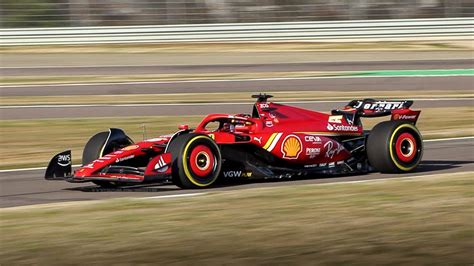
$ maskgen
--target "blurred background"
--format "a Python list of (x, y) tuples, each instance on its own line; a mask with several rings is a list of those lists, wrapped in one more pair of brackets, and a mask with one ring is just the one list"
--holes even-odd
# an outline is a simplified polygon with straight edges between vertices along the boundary
[[(43, 265), (98, 264), (221, 265), (225, 263), (240, 265), (268, 265), (355, 264), (472, 265), (474, 244), (473, 218), (474, 124), (474, 1), (469, 0), (57, 0), (0, 0), (0, 9), (0, 265)], [(249, 95), (259, 92), (273, 94), (273, 101), (325, 112), (345, 106), (350, 100), (369, 98), (414, 100), (413, 110), (422, 110), (417, 126), (425, 139), (423, 160), (411, 179), (404, 179), (405, 175), (372, 174), (282, 182), (245, 183), (229, 187), (217, 187), (189, 199), (151, 200), (147, 197), (178, 196), (188, 192), (169, 184), (150, 185), (104, 190), (88, 183), (47, 182), (43, 179), (45, 167), (53, 155), (67, 149), (72, 149), (73, 164), (80, 164), (84, 145), (91, 136), (112, 127), (123, 129), (136, 141), (176, 132), (179, 124), (197, 125), (208, 113), (250, 113), (254, 101)], [(364, 129), (369, 129), (381, 119), (364, 120)], [(343, 181), (349, 184), (318, 186), (314, 184)], [(385, 179), (375, 183), (368, 179)]]
[(112, 0), (101, 0), (97, 1), (89, 0), (3, 0), (0, 4), (0, 22), (3, 27), (41, 27), (86, 26), (103, 26), (187, 24), (224, 23), (269, 22), (307, 21), (386, 19), (432, 18), (467, 17), (474, 16), (474, 2), (470, 0), (365, 0), (231, 0), (142, 0), (134, 1)]

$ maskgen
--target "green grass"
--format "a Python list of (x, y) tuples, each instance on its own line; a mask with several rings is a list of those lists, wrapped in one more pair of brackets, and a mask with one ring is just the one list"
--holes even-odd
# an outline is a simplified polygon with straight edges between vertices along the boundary
[[(127, 117), (56, 119), (16, 120), (2, 120), (0, 124), (1, 128), (0, 134), (0, 152), (4, 155), (0, 163), (0, 169), (6, 169), (20, 167), (27, 167), (46, 166), (52, 156), (61, 151), (72, 148), (73, 158), (73, 163), (80, 163), (83, 147), (89, 138), (95, 133), (108, 130), (110, 126), (124, 129), (136, 142), (143, 139), (143, 124), (146, 124), (148, 138), (175, 132), (179, 124), (189, 124), (191, 128), (196, 126), (204, 116), (199, 116)], [(427, 108), (423, 109), (418, 125), (425, 139), (434, 138), (464, 136), (474, 136), (474, 128), (467, 126), (474, 122), (474, 107), (437, 108)], [(364, 119), (365, 128), (371, 128), (374, 124), (388, 118), (384, 117), (379, 119)]]
[(2, 221), (0, 225), (1, 240), (0, 261), (1, 265), (24, 264), (56, 265), (93, 263), (100, 265), (112, 264), (197, 265), (231, 264), (288, 265), (338, 264), (375, 265), (383, 264), (396, 265), (404, 264), (419, 265), (469, 265), (473, 264), (474, 234), (473, 215), (474, 211), (473, 172), (466, 172), (417, 178), (352, 184), (304, 185), (222, 192), (207, 191), (208, 195), (188, 198), (160, 200), (121, 199), (92, 202), (67, 203), (0, 210)]

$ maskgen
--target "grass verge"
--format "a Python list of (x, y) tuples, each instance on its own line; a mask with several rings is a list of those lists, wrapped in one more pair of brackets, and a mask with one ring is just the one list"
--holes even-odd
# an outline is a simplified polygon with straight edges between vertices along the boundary
[[(85, 97), (81, 95), (53, 96), (0, 96), (0, 102), (2, 106), (19, 105), (39, 105), (62, 104), (117, 104), (160, 103), (192, 103), (215, 102), (247, 102), (252, 103), (249, 92), (221, 92), (217, 93), (182, 93), (160, 94), (132, 94), (110, 95), (89, 95)], [(374, 95), (374, 91), (351, 91), (347, 92), (337, 91), (280, 91), (271, 93), (280, 101), (300, 101), (323, 100), (351, 100), (357, 98), (387, 98), (396, 99), (403, 95), (403, 98), (465, 98), (467, 99), (474, 98), (472, 91), (459, 90), (435, 91), (382, 91), (378, 92)]]
[[(203, 116), (182, 116), (144, 117), (101, 118), (51, 119), (23, 120), (2, 120), (0, 124), (1, 128), (0, 143), (0, 153), (9, 155), (3, 157), (0, 163), (0, 169), (6, 169), (18, 167), (26, 167), (45, 166), (54, 154), (67, 149), (72, 149), (73, 155), (73, 163), (79, 163), (82, 154), (82, 150), (89, 137), (98, 132), (106, 130), (110, 127), (122, 128), (136, 141), (143, 139), (143, 132), (142, 125), (146, 124), (148, 138), (164, 134), (168, 134), (176, 131), (179, 124), (188, 124), (192, 127), (196, 126)], [(436, 108), (423, 108), (418, 125), (425, 139), (435, 138), (465, 136), (474, 136), (474, 129), (468, 125), (473, 124), (474, 114), (474, 106), (464, 107)], [(371, 128), (374, 124), (388, 118), (364, 119), (365, 128)]]
[(204, 196), (189, 198), (162, 200), (125, 199), (2, 209), (0, 261), (2, 265), (23, 264), (56, 265), (91, 263), (102, 265), (111, 264), (142, 264), (149, 263), (161, 265), (176, 264), (182, 265), (199, 264), (206, 265), (225, 264), (240, 265), (244, 264), (289, 265), (339, 264), (376, 265), (384, 264), (441, 265), (469, 265), (473, 263), (474, 235), (472, 212), (474, 212), (473, 171), (464, 173), (435, 175), (417, 178), (352, 184), (306, 185), (210, 193)]
[(473, 49), (473, 44), (469, 40), (451, 41), (420, 41), (380, 42), (336, 43), (317, 41), (293, 42), (254, 42), (246, 43), (242, 42), (214, 43), (191, 43), (187, 44), (183, 43), (155, 44), (114, 44), (82, 45), (51, 45), (10, 47), (6, 46), (0, 48), (0, 53), (178, 53), (229, 52), (283, 52), (306, 51), (345, 51), (349, 50), (364, 51), (390, 50), (393, 51), (408, 51), (412, 50), (419, 51), (456, 50), (469, 50)]
[(43, 85), (88, 83), (86, 84), (92, 84), (130, 82), (157, 82), (180, 81), (217, 80), (237, 80), (246, 79), (250, 80), (257, 79), (282, 78), (303, 78), (326, 77), (353, 77), (376, 76), (407, 76), (428, 75), (435, 76), (458, 75), (474, 75), (474, 69), (429, 69), (427, 70), (378, 70), (356, 71), (305, 71), (283, 72), (264, 72), (242, 73), (206, 73), (172, 74), (157, 74), (123, 75), (87, 75), (65, 76), (10, 76), (0, 77), (0, 84), (4, 85)]

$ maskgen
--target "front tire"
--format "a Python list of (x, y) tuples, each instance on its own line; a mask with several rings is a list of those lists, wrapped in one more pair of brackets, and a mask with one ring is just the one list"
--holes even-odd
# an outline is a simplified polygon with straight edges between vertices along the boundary
[(220, 150), (216, 143), (209, 137), (206, 135), (192, 133), (179, 136), (170, 143), (169, 150), (172, 155), (172, 175), (173, 183), (179, 187), (184, 189), (205, 188), (210, 187), (217, 179), (220, 173), (221, 167), (221, 155)]
[[(103, 131), (105, 132), (100, 132), (91, 137), (85, 146), (83, 151), (82, 158), (82, 165), (86, 165), (99, 158), (107, 152), (106, 148), (109, 149), (116, 150), (122, 147), (115, 144), (113, 144), (108, 147), (104, 147), (109, 137), (109, 132)], [(103, 188), (114, 188), (124, 184), (108, 181), (97, 180), (91, 182)], [(131, 140), (127, 139), (123, 139), (123, 143), (127, 143), (131, 144)]]
[(366, 148), (369, 162), (375, 169), (383, 173), (397, 173), (408, 172), (417, 167), (421, 160), (423, 153), (423, 143), (421, 135), (416, 127), (412, 124), (401, 121), (386, 121), (378, 124), (373, 128), (369, 136), (368, 136)]
[(83, 151), (82, 158), (82, 165), (86, 165), (97, 159), (102, 156), (101, 151), (102, 153), (102, 149), (106, 142), (109, 135), (109, 132), (100, 132), (91, 137), (86, 144)]

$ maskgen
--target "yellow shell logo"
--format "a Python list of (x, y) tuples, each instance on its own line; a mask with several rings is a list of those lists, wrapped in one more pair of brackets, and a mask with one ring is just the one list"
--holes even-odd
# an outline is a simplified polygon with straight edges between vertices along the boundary
[(284, 140), (281, 147), (281, 151), (283, 154), (283, 158), (290, 159), (297, 159), (302, 150), (302, 143), (298, 136), (294, 135), (288, 135)]

